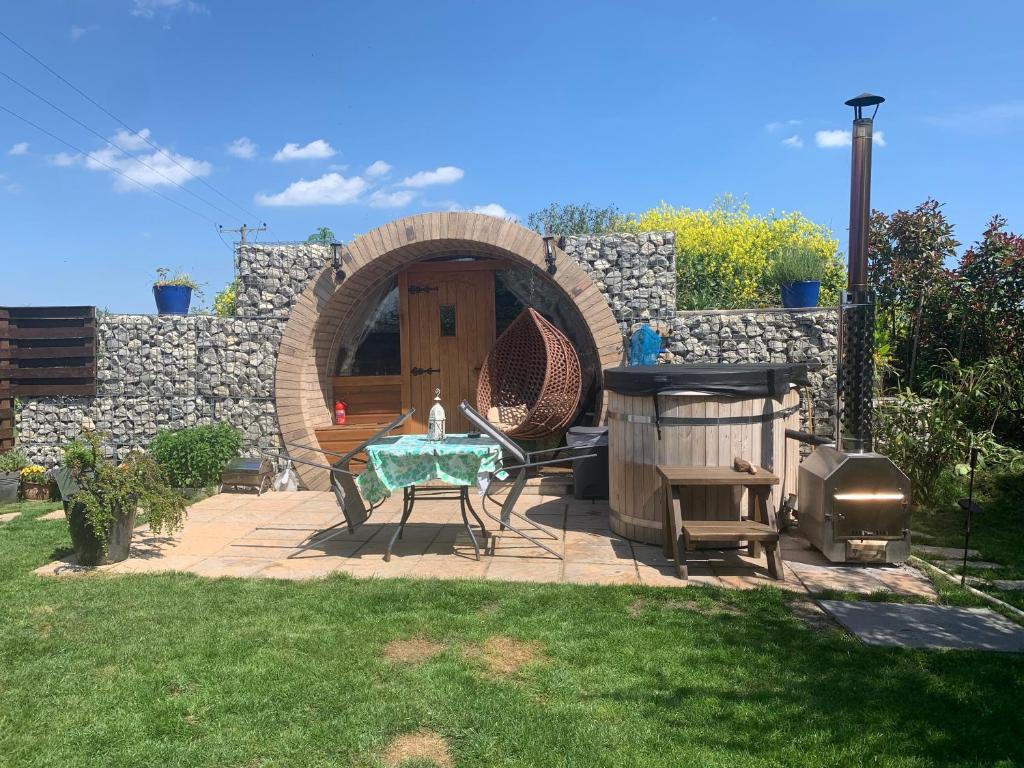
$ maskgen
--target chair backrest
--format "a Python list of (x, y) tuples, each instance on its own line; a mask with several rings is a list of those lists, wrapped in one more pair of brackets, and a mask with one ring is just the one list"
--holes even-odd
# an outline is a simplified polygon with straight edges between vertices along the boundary
[(74, 476), (70, 467), (60, 466), (51, 471), (51, 476), (55, 482), (63, 502), (69, 502), (73, 496), (82, 489)]
[(468, 421), (482, 433), (496, 441), (506, 453), (510, 454), (519, 464), (526, 463), (527, 454), (513, 441), (505, 434), (496, 428), (476, 411), (467, 401), (463, 400), (458, 409)]
[(315, 451), (335, 458), (331, 463), (335, 466), (347, 465), (349, 461), (361, 452), (369, 445), (379, 441), (385, 437), (392, 431), (401, 426), (416, 410), (412, 408), (380, 428), (367, 439), (354, 448), (344, 453), (327, 450), (320, 448), (291, 442), (288, 447), (292, 447)]

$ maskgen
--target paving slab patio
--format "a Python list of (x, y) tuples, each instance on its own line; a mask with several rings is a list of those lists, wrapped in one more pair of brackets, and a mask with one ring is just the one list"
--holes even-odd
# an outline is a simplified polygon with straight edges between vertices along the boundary
[(382, 558), (401, 511), (401, 499), (393, 496), (374, 512), (369, 521), (352, 534), (344, 526), (316, 535), (341, 520), (333, 494), (303, 491), (262, 495), (224, 493), (204, 499), (191, 506), (183, 529), (171, 535), (154, 535), (144, 526), (138, 527), (128, 561), (94, 569), (79, 569), (70, 558), (37, 568), (40, 575), (79, 574), (90, 570), (115, 575), (179, 570), (207, 577), (275, 578), (293, 580), (316, 579), (343, 572), (357, 578), (426, 578), (594, 584), (636, 584), (671, 587), (702, 585), (747, 589), (768, 585), (802, 593), (835, 590), (865, 594), (884, 591), (929, 598), (935, 596), (929, 581), (919, 573), (907, 568), (831, 565), (799, 535), (791, 532), (782, 536), (786, 581), (769, 579), (765, 557), (749, 558), (744, 550), (704, 550), (690, 554), (689, 581), (681, 581), (660, 547), (627, 541), (609, 531), (607, 503), (548, 496), (523, 497), (515, 510), (540, 529), (543, 542), (565, 559), (561, 560), (508, 531), (501, 532), (486, 518), (492, 534), (486, 545), (477, 531), (482, 558), (478, 561), (460, 515), (457, 501), (420, 499), (401, 539), (396, 542), (389, 563)]
[(933, 649), (981, 650), (1007, 652), (1024, 652), (1024, 629), (990, 609), (917, 604), (821, 600), (820, 605), (841, 624), (865, 643), (871, 645)]

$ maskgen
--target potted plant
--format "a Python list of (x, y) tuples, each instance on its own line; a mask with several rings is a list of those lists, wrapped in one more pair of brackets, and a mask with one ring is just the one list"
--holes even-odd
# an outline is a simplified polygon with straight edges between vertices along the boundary
[(159, 315), (187, 315), (193, 293), (197, 296), (202, 296), (201, 286), (187, 273), (181, 272), (171, 275), (169, 269), (161, 267), (156, 270), (157, 278), (153, 284), (153, 291)]
[(49, 501), (51, 493), (51, 484), (45, 467), (33, 464), (23, 467), (20, 471), (22, 497), (28, 501)]
[(152, 458), (138, 451), (132, 453), (118, 466), (100, 454), (98, 437), (90, 434), (87, 445), (77, 440), (65, 454), (65, 463), (76, 476), (79, 487), (69, 504), (68, 519), (73, 546), (80, 565), (92, 565), (117, 562), (127, 559), (138, 510), (142, 510), (151, 531), (159, 533), (180, 528), (186, 509), (185, 499), (170, 488), (162, 470)]
[(26, 456), (20, 449), (12, 449), (0, 455), (0, 504), (16, 503), (21, 481), (20, 470), (29, 465)]
[(824, 274), (824, 265), (820, 257), (811, 249), (801, 246), (791, 246), (774, 253), (771, 267), (773, 280), (780, 286), (783, 308), (797, 308), (814, 307), (818, 305), (820, 290), (820, 282)]

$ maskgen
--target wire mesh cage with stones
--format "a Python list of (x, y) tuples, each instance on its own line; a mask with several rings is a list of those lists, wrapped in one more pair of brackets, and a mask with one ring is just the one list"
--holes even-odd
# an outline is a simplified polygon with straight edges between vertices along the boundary
[(536, 439), (550, 435), (566, 427), (575, 415), (582, 392), (581, 368), (577, 354), (570, 340), (535, 310), (528, 308), (523, 310), (498, 339), (483, 363), (477, 389), (477, 410), (509, 436), (521, 439)]
[(837, 382), (839, 397), (839, 417), (844, 444), (850, 440), (857, 441), (862, 450), (871, 450), (872, 446), (873, 351), (874, 341), (874, 302), (869, 300), (865, 303), (844, 305), (842, 309), (842, 361)]

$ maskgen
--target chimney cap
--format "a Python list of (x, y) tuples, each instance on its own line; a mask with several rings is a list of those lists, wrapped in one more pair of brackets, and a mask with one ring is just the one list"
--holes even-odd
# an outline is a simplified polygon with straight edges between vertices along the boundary
[(873, 106), (881, 104), (885, 101), (884, 97), (865, 92), (844, 102), (846, 106), (857, 108), (862, 108), (866, 106)]

